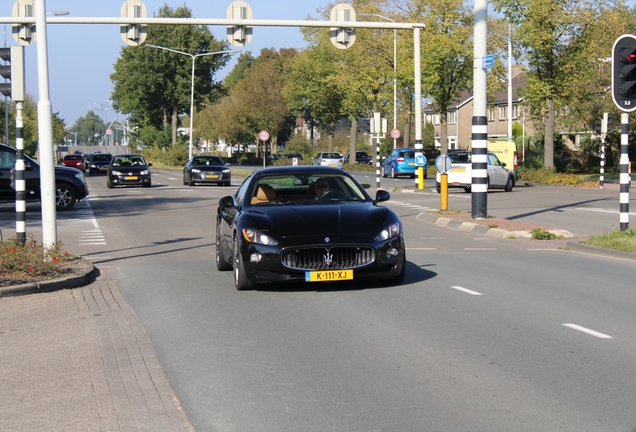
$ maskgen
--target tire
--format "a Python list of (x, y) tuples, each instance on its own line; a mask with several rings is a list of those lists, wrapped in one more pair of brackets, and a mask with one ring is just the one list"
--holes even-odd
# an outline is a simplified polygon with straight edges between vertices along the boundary
[(404, 281), (406, 272), (406, 255), (404, 255), (401, 272), (395, 277), (394, 278), (384, 279), (381, 280), (382, 283), (388, 285), (402, 285)]
[(465, 193), (471, 193), (471, 186), (469, 185), (470, 186), (465, 186), (464, 189)]
[(113, 189), (114, 187), (110, 180), (111, 179), (107, 179), (107, 188), (109, 189)]
[(189, 183), (186, 181), (186, 177), (184, 172), (183, 179), (183, 185), (187, 185)]
[(238, 232), (234, 237), (233, 258), (233, 269), (235, 288), (240, 291), (252, 289), (252, 283), (246, 278), (243, 260), (240, 251), (238, 236)]
[(514, 182), (512, 176), (509, 176), (507, 180), (505, 188), (505, 192), (511, 192), (514, 186)]
[(150, 180), (147, 184), (142, 184), (142, 187), (149, 188), (153, 185), (152, 184)]
[(188, 180), (188, 186), (194, 186), (194, 183), (191, 176), (190, 176)]
[(436, 182), (436, 191), (439, 193), (441, 193), (441, 186), (439, 182)]
[(217, 222), (216, 235), (216, 241), (215, 245), (216, 251), (216, 266), (218, 271), (228, 271), (232, 269), (232, 265), (228, 261), (222, 251), (220, 247), (220, 242), (219, 227)]
[(62, 211), (70, 210), (75, 204), (77, 196), (75, 190), (71, 186), (66, 183), (60, 183), (56, 185), (55, 199), (56, 205), (56, 209)]
[(381, 176), (382, 178), (386, 178), (387, 176), (383, 165), (381, 168)]
[(393, 166), (391, 169), (391, 177), (392, 179), (396, 179), (397, 177), (395, 173), (395, 170)]

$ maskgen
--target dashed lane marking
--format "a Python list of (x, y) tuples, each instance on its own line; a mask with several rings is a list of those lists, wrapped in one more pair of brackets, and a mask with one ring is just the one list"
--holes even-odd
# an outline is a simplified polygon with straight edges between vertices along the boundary
[(592, 330), (575, 324), (567, 323), (562, 324), (562, 325), (572, 329), (575, 330), (585, 333), (598, 338), (608, 339), (612, 339), (614, 337)]
[(450, 288), (475, 296), (480, 296), (484, 294), (474, 291), (458, 286), (451, 286)]

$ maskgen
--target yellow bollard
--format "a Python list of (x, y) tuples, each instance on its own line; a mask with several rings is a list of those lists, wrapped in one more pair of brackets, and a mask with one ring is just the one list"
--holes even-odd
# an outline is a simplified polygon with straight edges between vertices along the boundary
[(419, 168), (418, 166), (418, 189), (420, 190), (424, 189), (424, 168), (420, 166)]
[(440, 195), (440, 211), (444, 211), (448, 210), (448, 176), (445, 172), (444, 174), (441, 174)]

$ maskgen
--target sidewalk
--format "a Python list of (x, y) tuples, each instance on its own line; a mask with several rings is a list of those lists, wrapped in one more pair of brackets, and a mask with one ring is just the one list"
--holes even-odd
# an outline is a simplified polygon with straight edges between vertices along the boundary
[(3, 413), (0, 417), (0, 431), (194, 431), (176, 398), (139, 320), (122, 295), (116, 281), (98, 281), (82, 288), (66, 289), (46, 293), (0, 298), (0, 403)]

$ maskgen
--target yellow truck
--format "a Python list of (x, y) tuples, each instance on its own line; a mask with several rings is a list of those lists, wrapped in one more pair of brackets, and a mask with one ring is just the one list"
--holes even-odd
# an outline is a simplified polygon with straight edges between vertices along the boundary
[(518, 156), (515, 142), (510, 141), (506, 141), (488, 140), (488, 152), (495, 154), (500, 161), (505, 164), (506, 168), (513, 172), (515, 181), (518, 179)]

